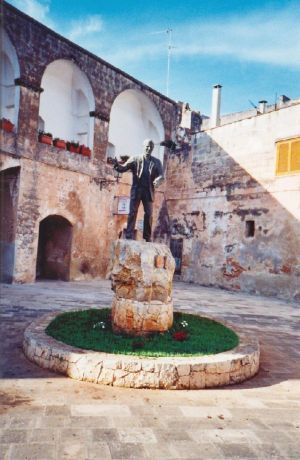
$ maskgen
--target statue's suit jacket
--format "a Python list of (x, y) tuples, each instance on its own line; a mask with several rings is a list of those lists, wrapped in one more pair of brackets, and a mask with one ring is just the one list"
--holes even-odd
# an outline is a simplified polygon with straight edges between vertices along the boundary
[[(139, 188), (140, 183), (139, 180), (142, 174), (144, 166), (144, 157), (131, 157), (123, 164), (118, 164), (114, 167), (118, 172), (122, 173), (130, 170), (133, 175), (133, 180), (131, 190), (131, 199), (135, 199), (137, 191)], [(154, 201), (154, 187), (159, 186), (163, 182), (164, 178), (163, 169), (161, 161), (155, 157), (151, 156), (149, 159), (149, 183), (150, 201)]]

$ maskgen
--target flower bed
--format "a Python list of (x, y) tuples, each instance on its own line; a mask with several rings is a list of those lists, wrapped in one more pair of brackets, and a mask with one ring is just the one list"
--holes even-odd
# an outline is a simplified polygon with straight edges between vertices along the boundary
[[(119, 387), (173, 389), (195, 389), (210, 388), (239, 383), (254, 376), (258, 372), (260, 355), (259, 344), (255, 336), (250, 336), (242, 331), (238, 330), (239, 345), (231, 350), (221, 353), (202, 356), (174, 357), (145, 357), (108, 353), (86, 350), (68, 345), (56, 340), (45, 333), (47, 326), (57, 317), (57, 313), (53, 312), (36, 320), (25, 330), (23, 346), (25, 354), (29, 359), (41, 367), (63, 374), (75, 379)], [(103, 332), (102, 324), (92, 328), (98, 322), (90, 321), (90, 329), (99, 334)], [(144, 342), (141, 338), (136, 338), (132, 340), (133, 347), (139, 349)]]
[(58, 316), (51, 322), (46, 331), (51, 336), (58, 340), (77, 347), (110, 353), (146, 356), (187, 356), (213, 354), (228, 350), (238, 345), (238, 336), (233, 331), (222, 324), (210, 319), (188, 314), (174, 313), (174, 322), (172, 327), (169, 331), (162, 333), (157, 333), (147, 337), (139, 338), (122, 334), (115, 334), (112, 330), (110, 309), (91, 309), (78, 312), (64, 313)]

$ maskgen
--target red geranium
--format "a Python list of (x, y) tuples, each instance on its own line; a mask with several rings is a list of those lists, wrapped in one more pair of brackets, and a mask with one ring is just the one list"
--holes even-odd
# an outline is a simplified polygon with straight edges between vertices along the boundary
[(186, 331), (176, 331), (178, 332), (174, 332), (172, 336), (174, 340), (178, 341), (182, 341), (186, 340), (188, 335)]

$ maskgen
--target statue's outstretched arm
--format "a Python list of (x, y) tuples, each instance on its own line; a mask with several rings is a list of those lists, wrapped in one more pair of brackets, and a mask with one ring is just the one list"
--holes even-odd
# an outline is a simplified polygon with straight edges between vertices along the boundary
[(125, 172), (132, 169), (132, 166), (134, 162), (134, 157), (130, 157), (124, 164), (119, 163), (117, 159), (115, 160), (114, 167), (115, 170), (121, 173)]

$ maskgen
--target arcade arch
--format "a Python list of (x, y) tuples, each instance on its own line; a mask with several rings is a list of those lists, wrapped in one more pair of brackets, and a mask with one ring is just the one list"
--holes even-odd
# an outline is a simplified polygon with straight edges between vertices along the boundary
[(90, 112), (95, 110), (95, 102), (93, 92), (89, 81), (86, 75), (71, 61), (63, 59), (59, 59), (51, 63), (47, 66), (42, 79), (41, 85), (43, 89), (40, 100), (40, 107), (39, 114), (40, 126), (44, 126), (44, 130), (52, 133), (54, 137), (58, 137), (65, 140), (70, 141), (74, 140), (93, 149), (94, 125), (94, 119), (90, 116)]
[(128, 89), (119, 94), (114, 101), (111, 109), (109, 131), (108, 156), (113, 154), (119, 157), (122, 155), (136, 156), (141, 155), (143, 141), (147, 138), (153, 139), (155, 145), (153, 155), (163, 161), (163, 156), (164, 148), (159, 146), (159, 143), (164, 140), (164, 128), (161, 117), (155, 105), (145, 94), (138, 90)]
[(1, 42), (0, 88), (0, 109), (1, 117), (9, 119), (16, 127), (18, 123), (19, 102), (20, 96), (20, 87), (15, 85), (15, 80), (20, 77), (20, 69), (17, 55), (15, 49), (10, 40), (5, 30), (1, 28), (0, 30)]

